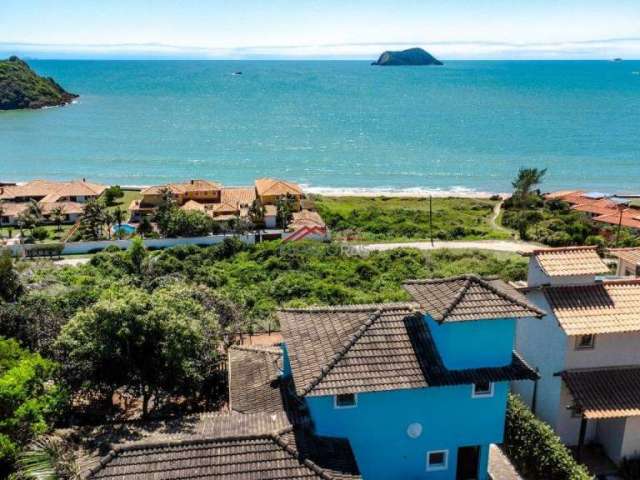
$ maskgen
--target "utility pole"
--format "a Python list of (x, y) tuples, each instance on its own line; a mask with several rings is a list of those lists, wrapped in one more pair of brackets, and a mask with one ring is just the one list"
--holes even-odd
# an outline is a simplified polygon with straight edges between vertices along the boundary
[(617, 228), (615, 246), (618, 247), (622, 223), (623, 216), (623, 212), (625, 209), (622, 204), (619, 204), (618, 207), (620, 213), (618, 226)]
[(432, 248), (434, 246), (433, 235), (432, 214), (432, 195), (430, 195), (429, 198), (429, 218), (430, 238)]

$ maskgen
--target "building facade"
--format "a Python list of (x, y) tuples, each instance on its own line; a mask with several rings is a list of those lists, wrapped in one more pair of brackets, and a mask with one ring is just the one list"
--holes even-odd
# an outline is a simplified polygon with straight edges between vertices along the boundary
[(529, 259), (528, 285), (524, 291), (529, 300), (547, 313), (541, 320), (524, 320), (518, 323), (516, 347), (526, 361), (539, 372), (540, 380), (532, 385), (514, 384), (513, 388), (531, 407), (536, 415), (551, 425), (564, 443), (578, 448), (578, 455), (583, 445), (590, 443), (601, 444), (609, 457), (615, 462), (640, 454), (640, 298), (640, 281), (636, 279), (606, 279), (610, 269), (600, 258), (594, 246), (538, 250)]

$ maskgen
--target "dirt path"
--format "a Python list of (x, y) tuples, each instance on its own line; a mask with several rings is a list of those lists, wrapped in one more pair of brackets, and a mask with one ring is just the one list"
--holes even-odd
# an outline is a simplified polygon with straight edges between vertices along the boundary
[(512, 236), (515, 235), (513, 231), (499, 224), (497, 220), (501, 212), (503, 201), (500, 201), (494, 206), (492, 215), (489, 220), (490, 225), (495, 229), (503, 232), (507, 233)]
[(414, 248), (422, 250), (445, 249), (477, 249), (516, 253), (519, 252), (529, 252), (542, 247), (538, 244), (513, 240), (479, 240), (475, 241), (434, 241), (433, 245), (428, 241), (393, 243), (376, 243), (360, 245), (349, 245), (354, 251), (359, 252), (382, 251), (400, 248)]

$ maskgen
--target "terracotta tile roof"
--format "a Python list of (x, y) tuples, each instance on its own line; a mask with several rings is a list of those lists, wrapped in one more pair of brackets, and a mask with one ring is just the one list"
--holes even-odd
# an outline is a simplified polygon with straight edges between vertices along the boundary
[(635, 229), (640, 229), (640, 209), (632, 208), (628, 208), (622, 212), (622, 221), (620, 218), (620, 212), (616, 211), (610, 214), (602, 215), (596, 217), (592, 220), (615, 225), (622, 224), (622, 226)]
[(296, 229), (306, 226), (310, 226), (311, 227), (316, 226), (324, 228), (326, 225), (322, 218), (317, 212), (308, 210), (301, 210), (301, 211), (293, 213), (291, 223), (289, 224), (289, 228)]
[(567, 335), (577, 335), (624, 332), (640, 331), (640, 280), (628, 280), (624, 281), (607, 281), (590, 285), (555, 287), (544, 287), (544, 293), (560, 325)]
[(583, 201), (572, 206), (572, 209), (579, 211), (590, 213), (598, 215), (614, 213), (618, 211), (618, 204), (611, 200), (606, 198), (602, 198), (600, 199), (586, 199)]
[(239, 212), (239, 208), (238, 204), (225, 202), (220, 203), (210, 204), (210, 210), (216, 214), (225, 215), (223, 214), (234, 215)]
[(247, 347), (236, 346), (229, 349), (228, 353), (229, 387), (229, 403), (232, 410), (241, 413), (268, 412), (282, 412), (285, 408), (279, 380), (282, 366), (282, 350), (278, 347), (257, 346)]
[(587, 419), (618, 418), (640, 416), (640, 366), (618, 367), (588, 370), (573, 370), (562, 372), (561, 377), (571, 393), (577, 406)]
[(191, 180), (191, 181), (179, 183), (172, 183), (161, 185), (151, 186), (141, 190), (141, 195), (160, 195), (164, 189), (167, 189), (175, 195), (198, 191), (206, 191), (219, 190), (222, 188), (221, 184), (206, 180)]
[(204, 212), (205, 210), (205, 205), (193, 200), (189, 200), (179, 208), (186, 211), (199, 211)]
[(38, 203), (40, 204), (41, 210), (44, 215), (50, 214), (54, 209), (58, 208), (62, 208), (63, 214), (83, 214), (85, 205), (80, 203), (74, 202), (45, 202), (44, 199)]
[(586, 192), (578, 190), (563, 190), (565, 191), (560, 191), (549, 193), (545, 195), (545, 199), (550, 200), (557, 199), (569, 202), (570, 203), (576, 203), (585, 199), (584, 195)]
[(223, 187), (221, 194), (221, 202), (236, 205), (243, 205), (250, 206), (256, 198), (256, 192), (255, 187)]
[(28, 202), (22, 202), (18, 203), (14, 202), (2, 202), (0, 205), (2, 212), (0, 216), (10, 217), (14, 217), (25, 211), (29, 209), (30, 203)]
[(421, 310), (439, 322), (471, 321), (475, 320), (490, 319), (536, 317), (542, 316), (544, 312), (530, 302), (519, 292), (501, 280), (484, 280), (474, 275), (465, 275), (445, 279), (423, 280), (411, 280), (404, 283), (404, 288), (420, 306)]
[(640, 247), (633, 248), (616, 248), (608, 249), (608, 253), (615, 257), (619, 258), (619, 259), (632, 264), (640, 264)]
[(597, 247), (593, 246), (587, 246), (585, 247), (570, 247), (546, 249), (534, 250), (530, 255), (534, 256), (544, 273), (551, 277), (561, 276), (594, 275), (608, 273), (609, 269), (597, 253)]
[(501, 368), (473, 369), (455, 371), (446, 369), (435, 347), (422, 314), (415, 312), (416, 304), (384, 304), (355, 306), (281, 310), (278, 314), (291, 365), (296, 393), (300, 396), (315, 396), (428, 387), (471, 383), (475, 380), (489, 378), (495, 381), (528, 378), (535, 374), (521, 361), (514, 358), (512, 364)]
[(255, 180), (255, 185), (258, 196), (279, 196), (289, 194), (299, 196), (303, 195), (302, 190), (298, 184), (279, 179), (269, 178), (263, 178)]
[(44, 180), (33, 180), (22, 185), (7, 187), (3, 187), (3, 193), (0, 198), (10, 199), (17, 197), (45, 197), (49, 195), (58, 195), (55, 199), (66, 196), (98, 196), (102, 194), (107, 187), (96, 183), (75, 180), (66, 182), (59, 182)]
[(132, 212), (135, 211), (151, 212), (155, 210), (155, 206), (143, 206), (141, 201), (142, 200), (138, 199), (136, 200), (132, 200), (127, 210)]

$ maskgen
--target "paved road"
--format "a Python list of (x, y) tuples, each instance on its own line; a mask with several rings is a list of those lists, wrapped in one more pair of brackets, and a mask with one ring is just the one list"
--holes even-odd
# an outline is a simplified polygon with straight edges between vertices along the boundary
[(500, 446), (493, 444), (490, 446), (489, 461), (489, 474), (492, 480), (522, 480), (522, 477), (518, 473)]
[(445, 249), (477, 249), (490, 250), (504, 252), (529, 252), (543, 247), (535, 243), (512, 240), (480, 240), (476, 241), (434, 241), (433, 245), (428, 241), (393, 243), (386, 243), (355, 245), (350, 245), (351, 248), (365, 252), (390, 250), (400, 248), (414, 248), (422, 250)]

